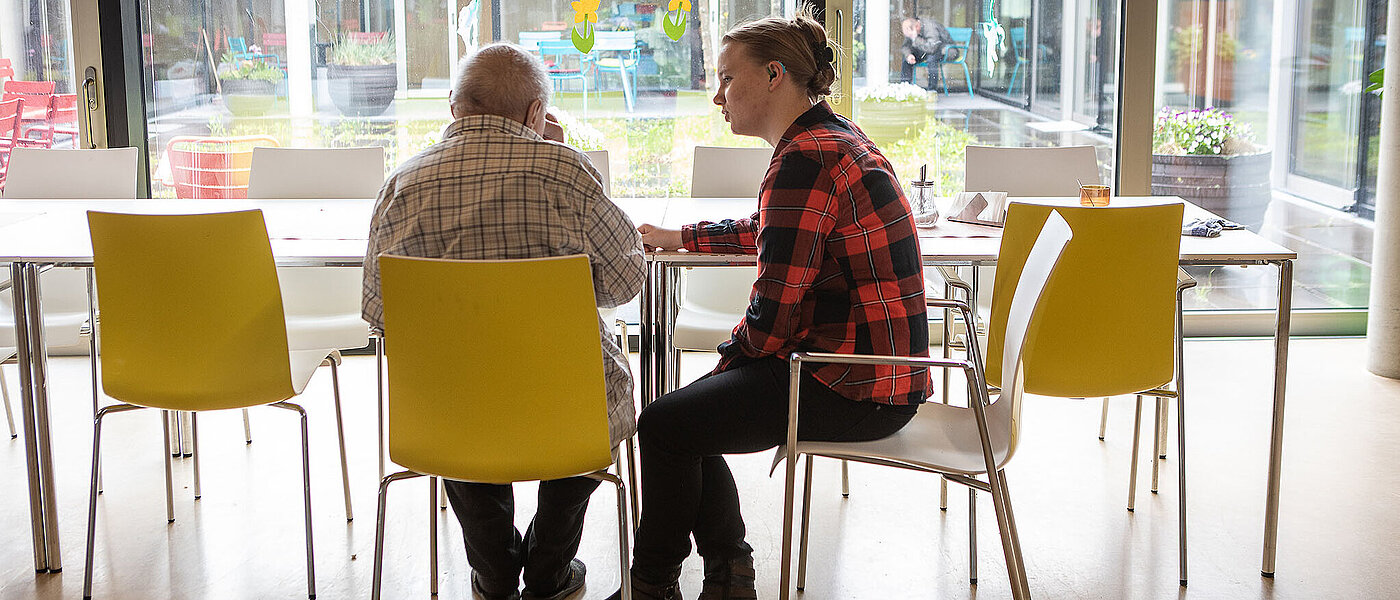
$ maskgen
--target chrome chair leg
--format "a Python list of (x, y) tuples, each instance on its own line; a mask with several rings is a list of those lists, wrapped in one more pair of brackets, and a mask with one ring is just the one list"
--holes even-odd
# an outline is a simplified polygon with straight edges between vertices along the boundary
[(242, 415), (245, 434), (245, 444), (251, 444), (252, 442), (250, 419), (249, 410), (245, 408), (246, 409), (242, 409)]
[(786, 471), (781, 541), (780, 570), (780, 581), (779, 600), (788, 600), (790, 595), (789, 587), (791, 571), (792, 535), (796, 471), (796, 456), (790, 446), (786, 460)]
[(284, 401), (268, 405), (297, 412), (300, 420), (302, 451), (303, 489), (305, 529), (305, 535), (307, 550), (307, 575), (308, 599), (314, 600), (316, 596), (315, 585), (313, 532), (312, 525), (310, 472), (309, 461), (309, 431), (307, 415), (303, 407), (296, 404)]
[(179, 416), (180, 429), (177, 434), (180, 444), (181, 458), (192, 458), (193, 452), (190, 436), (190, 417), (193, 413), (189, 411), (180, 411)]
[(629, 437), (625, 442), (626, 462), (626, 468), (628, 476), (628, 484), (631, 500), (630, 504), (632, 524), (634, 531), (640, 520), (640, 493), (638, 480), (639, 466), (633, 437)]
[(166, 449), (172, 457), (179, 457), (182, 453), (179, 447), (180, 441), (178, 434), (179, 428), (178, 415), (178, 411), (165, 411), (163, 412), (171, 422), (172, 428), (167, 430), (167, 436), (171, 440), (170, 447)]
[(439, 502), (438, 507), (440, 511), (445, 511), (448, 504), (446, 494), (445, 483), (442, 479), (438, 481)]
[(628, 508), (628, 500), (626, 490), (626, 486), (621, 478), (605, 471), (586, 475), (590, 478), (611, 483), (615, 486), (617, 495), (617, 508), (619, 543), (619, 563), (621, 578), (621, 600), (631, 600), (631, 593), (632, 589), (629, 563), (630, 553), (627, 522)]
[[(953, 332), (950, 321), (954, 312), (944, 307), (942, 318), (942, 339), (941, 348), (942, 358), (947, 359), (951, 358), (951, 344)], [(944, 405), (949, 402), (950, 373), (949, 369), (941, 369), (942, 385), (940, 394)], [(940, 495), (939, 507), (941, 511), (946, 511), (948, 506), (947, 502), (948, 496), (948, 483), (946, 479), (939, 477)], [(945, 282), (944, 287), (944, 298), (953, 298), (953, 286)]]
[(1014, 558), (1014, 562), (1019, 582), (1020, 599), (1029, 600), (1030, 596), (1029, 584), (1015, 519), (1009, 492), (1009, 484), (1004, 470), (998, 472), (997, 482), (999, 482), (1004, 510), (1011, 541), (1010, 551)]
[(1104, 398), (1102, 404), (1101, 420), (1099, 429), (1098, 438), (1101, 442), (1105, 439), (1106, 425), (1108, 417), (1109, 405), (1109, 398)]
[(850, 494), (849, 479), (849, 465), (848, 461), (844, 459), (840, 461), (841, 465), (842, 487), (842, 498), (848, 498)]
[[(799, 552), (797, 582), (797, 590), (805, 590), (805, 581), (811, 505), (811, 496), (813, 467), (812, 463), (813, 457), (809, 453), (805, 458), (804, 487), (802, 504), (801, 533), (799, 544)], [(843, 466), (846, 461), (842, 461)]]
[(1176, 353), (1176, 379), (1175, 383), (1177, 408), (1178, 492), (1179, 554), (1179, 584), (1186, 587), (1188, 581), (1187, 520), (1186, 445), (1184, 401), (1184, 341), (1182, 332), (1184, 331), (1184, 319), (1181, 307), (1183, 289), (1179, 287), (1177, 295)]
[(376, 443), (378, 454), (378, 473), (381, 480), (385, 477), (386, 466), (385, 451), (385, 433), (384, 429), (385, 417), (384, 413), (385, 407), (384, 393), (385, 389), (385, 380), (384, 375), (385, 361), (384, 338), (382, 334), (377, 337), (375, 346), (376, 354), (376, 399), (377, 421), (377, 434)]
[(8, 391), (8, 386), (5, 380), (3, 372), (3, 368), (0, 368), (0, 398), (3, 398), (6, 419), (7, 421), (11, 439), (15, 439), (18, 437), (12, 412)]
[(199, 500), (202, 496), (201, 483), (200, 455), (198, 445), (197, 413), (191, 412), (189, 415), (191, 434), (191, 448), (193, 456), (193, 487), (195, 500)]
[(1159, 482), (1160, 461), (1158, 457), (1162, 447), (1164, 433), (1162, 429), (1164, 399), (1160, 398), (1155, 399), (1153, 430), (1154, 436), (1153, 446), (1151, 456), (1152, 470), (1150, 492), (1154, 494), (1158, 494)]
[(1139, 446), (1141, 432), (1140, 428), (1141, 424), (1142, 410), (1142, 395), (1136, 396), (1136, 405), (1133, 432), (1133, 437), (1130, 470), (1130, 483), (1128, 491), (1127, 511), (1135, 511), (1135, 493), (1138, 468)]
[(978, 580), (977, 547), (976, 500), (976, 489), (969, 487), (968, 492), (969, 502), (969, 580), (971, 584), (975, 585)]
[(164, 458), (165, 466), (166, 503), (168, 523), (175, 521), (173, 506), (173, 491), (171, 458), (176, 455), (171, 454), (171, 433), (172, 411), (168, 411), (162, 410), (162, 421), (165, 446)]
[(438, 570), (438, 530), (437, 523), (438, 517), (434, 509), (437, 502), (439, 487), (443, 486), (442, 481), (435, 477), (429, 477), (429, 511), (428, 515), (429, 525), (429, 557), (430, 579), (430, 595), (437, 596), (439, 591)]
[(342, 414), (342, 406), (338, 374), (338, 356), (327, 360), (331, 369), (337, 435), (338, 437), (344, 494), (346, 521), (353, 521), (353, 513), (351, 497), (351, 491)]
[(384, 540), (388, 485), (396, 481), (422, 476), (421, 474), (410, 471), (402, 471), (381, 478), (378, 494), (374, 558), (371, 595), (373, 600), (379, 600), (381, 593)]
[(90, 477), (90, 490), (88, 506), (88, 519), (87, 524), (83, 596), (86, 600), (92, 597), (92, 586), (95, 540), (95, 518), (98, 490), (98, 479), (102, 420), (107, 414), (140, 409), (141, 407), (125, 404), (118, 404), (99, 409), (94, 416), (94, 426), (93, 449)]
[(1162, 398), (1160, 404), (1158, 423), (1160, 431), (1160, 442), (1156, 452), (1158, 460), (1165, 460), (1167, 457), (1167, 448), (1169, 429), (1170, 399)]

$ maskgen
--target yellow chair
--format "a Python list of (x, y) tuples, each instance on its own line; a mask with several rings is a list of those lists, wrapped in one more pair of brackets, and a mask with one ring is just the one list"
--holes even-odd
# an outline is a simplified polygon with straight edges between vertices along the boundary
[[(1037, 331), (1047, 319), (1042, 313), (1044, 300), (1066, 266), (1067, 244), (1078, 241), (1078, 232), (1054, 213), (1047, 219), (1028, 218), (1013, 211), (1008, 219), (1003, 244), (1003, 262), (997, 273), (998, 288), (1006, 287), (1009, 293), (993, 296), (994, 307), (1000, 301), (1004, 318), (992, 326), (1004, 328), (1007, 343), (989, 351), (987, 356), (1019, 376), (1002, 389), (995, 402), (991, 402), (976, 336), (968, 336), (969, 356), (968, 360), (808, 353), (794, 353), (791, 357), (790, 396), (786, 444), (780, 447), (775, 461), (787, 460), (779, 598), (786, 600), (789, 594), (794, 492), (797, 458), (806, 455), (802, 521), (797, 589), (804, 588), (810, 509), (813, 455), (941, 474), (944, 479), (968, 486), (972, 497), (978, 489), (991, 493), (1014, 598), (1030, 597), (1003, 467), (1014, 454), (1020, 437), (1021, 377), (1025, 351), (1048, 339)], [(797, 441), (800, 371), (806, 363), (828, 363), (918, 366), (962, 370), (967, 382), (968, 408), (939, 403), (925, 403), (907, 426), (887, 438), (859, 443)], [(930, 306), (952, 308), (971, 323), (972, 310), (967, 303), (953, 300), (929, 300)], [(1024, 241), (1019, 257), (1008, 247), (1007, 240)], [(975, 544), (970, 565), (975, 582)]]
[[(192, 412), (267, 405), (294, 411), (300, 414), (308, 596), (315, 597), (307, 418), (303, 408), (286, 400), (299, 395), (330, 350), (289, 351), (277, 275), (261, 211), (187, 215), (131, 215), (89, 211), (98, 298), (103, 310), (102, 384), (106, 392), (121, 403), (100, 408), (95, 418), (83, 597), (91, 597), (98, 482), (97, 476), (103, 418), (108, 414), (144, 408)], [(175, 520), (171, 484), (169, 419), (162, 419), (166, 452), (167, 517)], [(192, 421), (193, 439), (197, 454), (197, 423)]]
[[(1162, 401), (1176, 399), (1178, 416), (1179, 526), (1179, 580), (1187, 584), (1184, 403), (1182, 396), (1181, 293), (1195, 283), (1179, 270), (1180, 229), (1185, 205), (1176, 202), (1157, 205), (1096, 208), (1016, 204), (1017, 210), (1038, 220), (1057, 210), (1077, 233), (1063, 260), (1067, 266), (1047, 291), (1042, 310), (1046, 320), (1041, 335), (1055, 344), (1027, 348), (1025, 388), (1027, 393), (1066, 398), (1103, 397), (1132, 394), (1137, 397), (1127, 510), (1134, 510), (1143, 395), (1159, 399), (1154, 454), (1162, 451), (1165, 424)], [(1009, 291), (1000, 277), (994, 285), (988, 349), (994, 356), (1001, 342), (996, 332), (1005, 318), (1005, 307), (998, 307), (994, 298)], [(1004, 268), (1027, 245), (1024, 240), (1004, 239), (997, 268)], [(987, 383), (998, 386), (1003, 374), (995, 363), (987, 365)], [(1156, 462), (1154, 458), (1153, 489), (1156, 493)]]
[[(380, 256), (385, 338), (393, 341), (388, 362), (390, 459), (409, 469), (383, 477), (379, 489), (372, 598), (380, 596), (387, 492), (390, 482), (419, 476), (495, 484), (585, 476), (613, 483), (617, 489), (620, 563), (624, 598), (630, 598), (626, 489), (620, 478), (605, 471), (613, 463), (598, 316), (588, 258), (582, 255), (524, 260), (476, 261), (413, 258), (386, 255)], [(432, 593), (437, 593), (435, 530), (430, 552)], [(430, 495), (436, 495), (436, 481), (429, 483)]]

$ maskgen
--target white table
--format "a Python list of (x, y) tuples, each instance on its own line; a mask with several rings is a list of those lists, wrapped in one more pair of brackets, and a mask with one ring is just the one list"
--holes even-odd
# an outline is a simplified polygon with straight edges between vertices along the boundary
[[(1278, 297), (1274, 338), (1275, 352), (1272, 423), (1268, 471), (1261, 575), (1272, 578), (1275, 569), (1278, 509), (1293, 266), (1297, 253), (1246, 230), (1226, 231), (1219, 238), (1181, 237), (1180, 264), (1186, 266), (1274, 265), (1279, 268)], [(640, 384), (644, 404), (675, 388), (678, 383), (677, 353), (671, 340), (671, 327), (676, 313), (675, 292), (681, 267), (755, 265), (755, 256), (667, 252), (650, 252), (648, 274), (643, 293), (640, 350), (642, 357)], [(984, 227), (987, 237), (939, 237), (943, 233), (937, 228), (919, 230), (922, 259), (926, 266), (993, 266), (997, 260), (1001, 229)], [(757, 206), (755, 199), (701, 199), (681, 198), (671, 199), (662, 218), (652, 223), (674, 228), (703, 219), (713, 221), (751, 216)], [(1185, 202), (1175, 197), (1137, 198), (1112, 198), (1111, 206)], [(1071, 206), (1078, 206), (1078, 198), (1018, 198), (1014, 201)], [(1185, 219), (1215, 215), (1186, 202)], [(949, 207), (939, 203), (945, 216)]]

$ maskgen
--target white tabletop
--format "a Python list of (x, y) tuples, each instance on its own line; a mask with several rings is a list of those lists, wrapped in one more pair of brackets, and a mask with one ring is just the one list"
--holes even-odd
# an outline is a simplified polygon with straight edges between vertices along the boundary
[[(1246, 263), (1297, 259), (1297, 253), (1248, 230), (1224, 231), (1221, 236), (1214, 238), (1182, 236), (1180, 259), (1182, 263), (1217, 264)], [(956, 224), (960, 235), (971, 229), (982, 229), (987, 237), (944, 237), (940, 228), (946, 226), (946, 220), (941, 218), (937, 227), (919, 230), (922, 258), (929, 263), (987, 262), (994, 261), (999, 251), (1001, 228)], [(757, 208), (757, 200), (753, 198), (674, 198), (669, 200), (663, 223), (666, 227), (677, 227), (702, 220), (715, 221), (728, 218), (749, 217)], [(1110, 206), (1134, 206), (1168, 203), (1186, 204), (1184, 216), (1185, 222), (1197, 217), (1211, 217), (1216, 216), (1177, 197), (1114, 197)], [(657, 254), (669, 261), (688, 263), (713, 262), (715, 255), (663, 252)], [(1011, 199), (1016, 202), (1071, 206), (1078, 206), (1078, 198), (1035, 198), (1024, 197)], [(940, 212), (946, 216), (950, 209), (951, 197), (939, 201)]]
[[(255, 209), (263, 211), (277, 263), (284, 265), (357, 265), (363, 260), (373, 199), (314, 200), (0, 200), (0, 261), (88, 265), (92, 261), (86, 210), (157, 214), (186, 214)], [(754, 198), (620, 198), (615, 200), (636, 223), (651, 223), (674, 227), (699, 221), (751, 216), (758, 203)], [(1182, 237), (1181, 256), (1182, 263), (1222, 264), (1296, 259), (1297, 253), (1249, 231), (1226, 231), (1218, 238)], [(926, 262), (994, 262), (1000, 242), (1001, 229), (986, 227), (987, 237), (940, 237), (939, 228), (919, 229), (922, 253)], [(1113, 206), (1135, 205), (1183, 201), (1174, 197), (1113, 198)], [(1077, 206), (1076, 198), (1019, 198), (1014, 201)], [(659, 254), (677, 262), (702, 262), (705, 255)], [(1211, 215), (1207, 211), (1186, 203), (1186, 219)]]

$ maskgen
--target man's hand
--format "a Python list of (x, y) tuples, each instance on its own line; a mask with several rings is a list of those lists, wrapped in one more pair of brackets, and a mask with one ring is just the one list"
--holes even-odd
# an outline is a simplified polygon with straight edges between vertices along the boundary
[(910, 54), (909, 54), (907, 55), (906, 56), (906, 62), (911, 65), (918, 63), (914, 55)]
[(565, 135), (561, 125), (556, 116), (551, 112), (547, 112), (545, 118), (545, 128), (543, 135), (544, 139), (565, 143)]
[(681, 248), (682, 242), (681, 230), (664, 228), (649, 224), (643, 224), (638, 227), (644, 246), (648, 249), (657, 250), (676, 250)]

